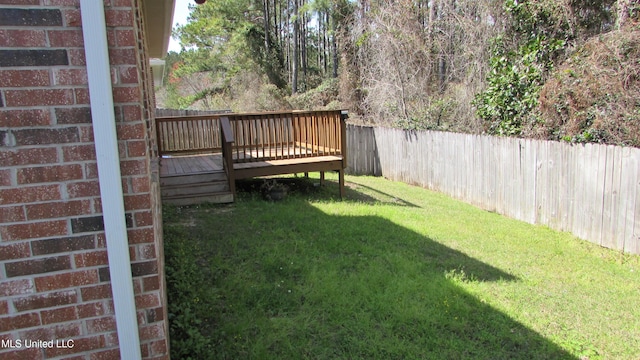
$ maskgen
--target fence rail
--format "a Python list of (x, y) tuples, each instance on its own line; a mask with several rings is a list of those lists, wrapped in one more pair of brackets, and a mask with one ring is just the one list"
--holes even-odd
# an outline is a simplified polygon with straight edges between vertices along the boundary
[(406, 131), (397, 129), (364, 127), (349, 125), (347, 129), (347, 147), (349, 154), (347, 172), (352, 174), (381, 176), (439, 191), (487, 210), (531, 223), (546, 225), (556, 230), (569, 231), (581, 238), (606, 247), (640, 255), (640, 149), (592, 144), (578, 145), (557, 142), (426, 131)]

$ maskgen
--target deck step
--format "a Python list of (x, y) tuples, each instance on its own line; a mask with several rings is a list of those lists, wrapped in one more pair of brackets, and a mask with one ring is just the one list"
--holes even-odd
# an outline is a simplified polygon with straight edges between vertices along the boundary
[(233, 202), (233, 196), (229, 190), (229, 186), (225, 172), (217, 170), (185, 175), (173, 175), (160, 177), (162, 202), (177, 205), (193, 205), (207, 202), (214, 203), (229, 203)]
[(213, 194), (225, 192), (229, 192), (229, 187), (227, 181), (218, 181), (216, 182), (202, 183), (181, 185), (177, 185), (165, 186), (161, 187), (161, 192), (164, 197), (181, 196), (189, 195), (196, 196), (213, 193)]
[(206, 172), (195, 174), (182, 175), (162, 176), (160, 180), (160, 185), (163, 187), (167, 186), (184, 185), (192, 184), (207, 183), (221, 181), (226, 181), (226, 174), (222, 171), (215, 171), (211, 172)]
[(163, 197), (163, 202), (179, 206), (200, 204), (205, 203), (233, 203), (233, 195), (229, 192), (224, 192), (222, 193), (213, 194), (205, 195), (200, 195), (196, 197), (190, 195), (182, 196), (178, 196), (166, 198)]

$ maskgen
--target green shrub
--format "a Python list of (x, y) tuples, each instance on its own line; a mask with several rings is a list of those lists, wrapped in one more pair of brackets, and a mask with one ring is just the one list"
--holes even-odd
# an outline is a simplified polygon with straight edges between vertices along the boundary
[(488, 88), (476, 95), (473, 103), (477, 108), (477, 115), (486, 122), (486, 130), (489, 134), (508, 136), (517, 136), (521, 134), (524, 124), (538, 122), (538, 116), (536, 112), (540, 90), (544, 82), (544, 74), (554, 67), (551, 58), (554, 52), (563, 48), (565, 42), (561, 40), (548, 40), (543, 35), (534, 38), (514, 51), (505, 51), (502, 40), (498, 39), (494, 51), (495, 55), (491, 58), (490, 63), (492, 70), (487, 78)]

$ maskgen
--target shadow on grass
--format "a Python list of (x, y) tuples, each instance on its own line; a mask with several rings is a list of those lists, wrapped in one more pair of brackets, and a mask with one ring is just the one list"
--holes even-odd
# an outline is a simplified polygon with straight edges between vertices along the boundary
[[(290, 193), (308, 197), (313, 196), (314, 198), (327, 197), (335, 199), (339, 199), (339, 188), (336, 181), (326, 180), (324, 185), (320, 187), (320, 180), (303, 177), (288, 177), (276, 177), (277, 182), (286, 185)], [(345, 184), (346, 195), (344, 200), (371, 204), (376, 203), (387, 203), (401, 206), (416, 207), (418, 206), (404, 199), (399, 198), (381, 191), (362, 184), (348, 183)], [(258, 178), (252, 179), (242, 179), (236, 181), (236, 189), (239, 193), (250, 196), (260, 193), (260, 188), (264, 183), (266, 179)], [(378, 197), (371, 196), (359, 190), (361, 188), (366, 188), (369, 192), (376, 193)]]
[[(167, 228), (167, 267), (180, 256), (194, 256), (202, 273), (190, 278), (189, 289), (197, 289), (196, 297), (203, 307), (196, 316), (201, 321), (200, 334), (210, 342), (204, 351), (211, 351), (205, 356), (190, 354), (197, 358), (368, 359), (573, 359), (571, 355), (553, 343), (463, 290), (459, 284), (469, 281), (519, 281), (516, 277), (378, 216), (342, 216), (326, 214), (297, 195), (279, 203), (242, 199), (229, 211), (203, 215), (189, 232), (176, 235)], [(180, 335), (172, 325), (171, 338), (191, 335)], [(169, 288), (169, 303), (175, 291)]]

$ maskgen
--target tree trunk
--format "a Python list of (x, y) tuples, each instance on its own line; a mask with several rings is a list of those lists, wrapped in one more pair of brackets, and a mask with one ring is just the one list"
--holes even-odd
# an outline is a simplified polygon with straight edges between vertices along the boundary
[(616, 29), (621, 29), (627, 21), (628, 20), (630, 4), (632, 0), (618, 0), (617, 3), (617, 10)]
[(291, 59), (292, 63), (292, 81), (291, 79), (292, 94), (296, 94), (298, 90), (298, 86), (299, 58), (299, 29), (298, 6), (298, 0), (293, 0), (294, 8), (293, 14), (294, 12), (293, 35), (293, 47)]
[(269, 9), (270, 5), (270, 0), (263, 0), (263, 4), (264, 10), (263, 8), (264, 24), (264, 38), (265, 54), (267, 54), (267, 57), (270, 52), (270, 44), (269, 46), (270, 40), (270, 24), (270, 13)]
[(335, 25), (334, 27), (334, 31), (331, 37), (332, 62), (332, 77), (337, 79), (338, 75), (338, 55), (336, 38), (335, 29)]

